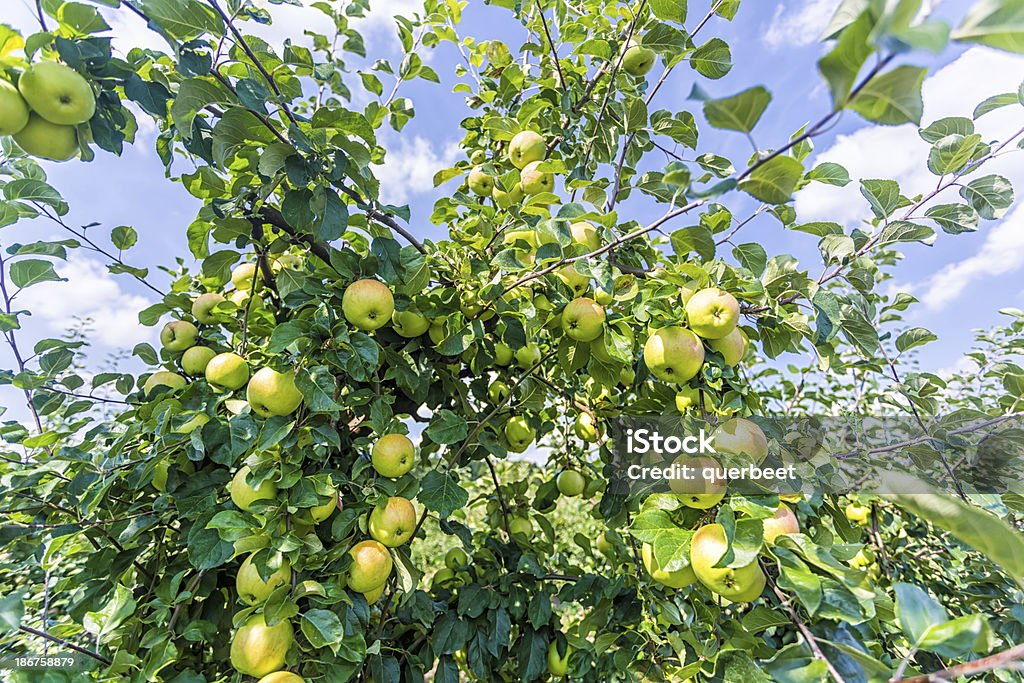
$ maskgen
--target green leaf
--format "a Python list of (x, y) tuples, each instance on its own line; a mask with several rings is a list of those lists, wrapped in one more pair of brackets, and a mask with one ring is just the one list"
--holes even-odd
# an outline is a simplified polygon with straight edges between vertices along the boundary
[(926, 592), (922, 589), (914, 585), (903, 583), (896, 583), (894, 587), (896, 598), (897, 615), (903, 632), (911, 643), (918, 644), (930, 627), (948, 621), (948, 615), (945, 609)]
[(916, 327), (903, 332), (897, 339), (895, 343), (897, 349), (901, 353), (937, 340), (938, 338), (935, 334), (926, 328)]
[(859, 18), (844, 29), (835, 47), (826, 55), (819, 60), (818, 65), (819, 70), (829, 85), (833, 106), (837, 108), (844, 104), (866, 59), (871, 55), (873, 50), (867, 39), (873, 25), (868, 13), (863, 13)]
[(851, 182), (848, 171), (844, 167), (839, 164), (830, 162), (824, 162), (814, 167), (814, 168), (806, 174), (807, 179), (817, 181), (822, 183), (841, 187), (845, 186)]
[(334, 646), (342, 641), (345, 635), (344, 626), (335, 612), (323, 609), (312, 609), (302, 614), (300, 628), (313, 647), (320, 648), (327, 646)]
[(456, 510), (463, 508), (469, 500), (469, 494), (449, 473), (432, 470), (423, 477), (417, 498), (429, 510), (436, 513), (443, 519), (448, 517)]
[(904, 203), (898, 183), (893, 180), (878, 180), (870, 179), (861, 181), (861, 193), (868, 201), (876, 218), (885, 218), (889, 216)]
[(992, 635), (986, 616), (979, 614), (960, 616), (944, 623), (930, 626), (923, 635), (918, 644), (919, 649), (934, 653), (942, 657), (953, 658), (965, 657), (974, 652), (986, 652)]
[(943, 138), (950, 135), (957, 134), (963, 136), (972, 135), (975, 131), (974, 123), (971, 119), (963, 117), (946, 117), (935, 121), (925, 128), (921, 129), (919, 132), (920, 137), (930, 144), (934, 144)]
[(424, 431), (425, 435), (437, 444), (453, 444), (466, 440), (468, 433), (468, 425), (466, 419), (448, 409), (442, 409), (435, 414), (429, 425)]
[(674, 57), (692, 48), (689, 38), (684, 32), (664, 23), (655, 23), (643, 36), (642, 45), (666, 57)]
[(1012, 184), (1004, 177), (994, 174), (975, 179), (967, 185), (961, 188), (960, 194), (978, 213), (983, 219), (992, 220), (1002, 218), (1012, 203), (1014, 195)]
[(744, 267), (751, 271), (755, 276), (759, 277), (763, 274), (767, 264), (767, 255), (763, 246), (757, 243), (745, 243), (739, 245), (733, 249), (733, 255), (740, 263)]
[(1018, 0), (982, 0), (974, 4), (962, 24), (951, 34), (954, 40), (977, 43), (1004, 50), (1020, 53), (1024, 52), (1024, 4)]
[(791, 157), (780, 155), (769, 160), (755, 169), (748, 177), (740, 182), (738, 187), (762, 202), (770, 204), (779, 204), (789, 201), (798, 182), (803, 172), (803, 167), (801, 163)]
[(941, 176), (961, 170), (970, 162), (982, 141), (981, 134), (973, 134), (966, 137), (958, 134), (952, 134), (941, 139), (935, 143), (929, 153), (928, 168), (932, 173)]
[(681, 25), (685, 22), (687, 14), (687, 0), (649, 0), (650, 7), (654, 15), (659, 19), (663, 21), (670, 21), (675, 22)]
[(667, 136), (675, 141), (692, 149), (696, 148), (698, 140), (698, 129), (693, 116), (690, 112), (684, 110), (674, 116), (669, 112), (663, 110), (655, 112), (651, 116), (651, 122), (652, 128), (656, 133)]
[(67, 213), (68, 207), (58, 191), (44, 181), (30, 178), (20, 178), (12, 181), (3, 186), (3, 193), (5, 198), (10, 201), (16, 200), (47, 205), (55, 210), (59, 216)]
[(933, 244), (935, 237), (934, 231), (929, 227), (905, 221), (893, 221), (883, 228), (879, 236), (878, 246), (884, 246), (890, 244), (902, 242), (920, 242), (927, 245)]
[(978, 213), (973, 207), (963, 204), (950, 204), (933, 205), (926, 211), (925, 215), (936, 222), (943, 231), (949, 234), (959, 234), (965, 232), (971, 232), (976, 230), (980, 220)]
[(138, 236), (136, 231), (132, 228), (128, 226), (118, 226), (113, 229), (111, 233), (111, 240), (115, 247), (122, 251), (129, 249), (137, 243)]
[(989, 97), (977, 105), (973, 113), (973, 118), (977, 119), (985, 114), (1003, 107), (1020, 104), (1018, 93), (1004, 93)]
[(712, 79), (719, 79), (728, 74), (732, 67), (731, 52), (727, 42), (717, 37), (710, 40), (695, 51), (690, 58), (691, 67), (703, 76)]
[(312, 412), (332, 412), (340, 410), (341, 406), (335, 401), (334, 397), (337, 387), (335, 378), (328, 367), (322, 366), (316, 366), (307, 370), (303, 369), (298, 372), (296, 378), (296, 386), (303, 395), (305, 404)]
[(17, 631), (21, 623), (24, 613), (24, 607), (23, 603), (24, 591), (14, 590), (0, 599), (0, 632), (12, 632)]
[(10, 264), (10, 274), (12, 282), (19, 288), (25, 288), (41, 282), (52, 281), (65, 281), (57, 275), (51, 262), (37, 259), (25, 259)]
[(224, 34), (224, 26), (222, 20), (213, 10), (194, 0), (142, 0), (142, 9), (147, 17), (173, 37), (186, 41), (208, 33), (217, 38)]
[(234, 102), (234, 98), (217, 84), (209, 80), (201, 78), (191, 78), (181, 84), (170, 108), (171, 118), (180, 134), (187, 139), (192, 139), (192, 123), (197, 113), (205, 107), (212, 104), (222, 104)]
[(710, 125), (717, 128), (748, 133), (753, 130), (771, 101), (771, 95), (763, 86), (756, 86), (729, 97), (721, 99), (705, 101), (703, 107), (704, 114)]
[(923, 102), (921, 90), (928, 69), (912, 66), (900, 66), (888, 72), (874, 76), (854, 97), (847, 105), (867, 120), (884, 125), (896, 125), (909, 122), (919, 124), (923, 110)]

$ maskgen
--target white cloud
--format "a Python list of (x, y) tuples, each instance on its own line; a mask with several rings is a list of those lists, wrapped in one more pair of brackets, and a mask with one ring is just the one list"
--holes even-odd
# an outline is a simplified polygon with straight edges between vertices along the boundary
[(89, 338), (110, 350), (127, 349), (142, 341), (154, 341), (156, 334), (155, 329), (141, 326), (138, 320), (138, 312), (152, 303), (147, 298), (126, 292), (100, 261), (82, 256), (72, 256), (68, 262), (57, 266), (57, 273), (69, 282), (45, 282), (27, 289), (16, 300), (19, 306), (33, 311), (32, 320), (45, 323), (49, 334), (61, 334), (71, 327), (75, 318), (92, 318), (94, 331)]
[(777, 5), (771, 21), (764, 33), (764, 42), (773, 48), (806, 46), (816, 42), (827, 25), (839, 4), (839, 0), (801, 0), (795, 3), (791, 2), (787, 6), (781, 2)]
[(414, 138), (400, 137), (395, 144), (385, 144), (388, 150), (384, 165), (373, 168), (381, 183), (381, 198), (384, 202), (394, 204), (405, 204), (413, 194), (433, 191), (433, 177), (436, 172), (453, 165), (459, 152), (458, 144), (448, 143), (439, 152), (428, 139), (417, 135)]

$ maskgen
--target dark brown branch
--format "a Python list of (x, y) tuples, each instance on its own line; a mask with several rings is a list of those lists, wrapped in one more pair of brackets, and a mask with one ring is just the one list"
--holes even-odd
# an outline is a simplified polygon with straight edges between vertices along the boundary
[(552, 54), (557, 72), (559, 76), (560, 87), (564, 89), (568, 87), (564, 74), (561, 67), (559, 58), (556, 47), (551, 34), (547, 20), (540, 2), (540, 0), (536, 1), (536, 8), (541, 20), (542, 26)]
[(502, 492), (500, 483), (495, 469), (489, 455), (484, 459), (490, 471), (495, 488), (495, 492), (501, 506), (504, 526), (506, 532), (511, 540), (512, 535), (510, 530), (509, 519), (510, 514), (507, 503)]
[(76, 652), (83, 654), (99, 661), (109, 666), (112, 662), (110, 659), (98, 653), (76, 645), (64, 639), (56, 637), (42, 631), (26, 626), (19, 626), (19, 630), (45, 639), (49, 641), (63, 646)]
[(1024, 658), (1024, 643), (995, 654), (970, 662), (964, 663), (935, 672), (904, 678), (892, 678), (889, 683), (933, 683), (937, 681), (953, 680), (957, 678), (1000, 669), (1013, 668)]

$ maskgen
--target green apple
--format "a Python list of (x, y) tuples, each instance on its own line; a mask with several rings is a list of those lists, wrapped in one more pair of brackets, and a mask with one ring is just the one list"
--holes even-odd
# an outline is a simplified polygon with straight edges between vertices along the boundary
[(282, 557), (280, 564), (265, 581), (252, 560), (254, 554), (250, 554), (243, 562), (236, 575), (236, 590), (240, 599), (247, 604), (252, 605), (265, 602), (276, 588), (291, 581), (291, 569), (287, 558)]
[(186, 379), (177, 373), (166, 371), (159, 371), (152, 374), (146, 381), (143, 386), (143, 391), (144, 395), (148, 396), (158, 387), (168, 387), (172, 392), (183, 389), (187, 384)]
[(376, 589), (363, 593), (363, 595), (366, 600), (368, 605), (372, 605), (379, 601), (385, 592), (386, 586), (382, 585)]
[(29, 109), (25, 101), (15, 86), (8, 81), (0, 79), (0, 136), (15, 135), (22, 131), (28, 123), (30, 115)]
[[(305, 683), (305, 681), (300, 675), (285, 671), (278, 671), (263, 677), (256, 683)], [(381, 588), (381, 593), (384, 591)], [(368, 602), (373, 603), (368, 600)]]
[(582, 245), (590, 251), (598, 250), (601, 245), (600, 237), (597, 229), (592, 223), (585, 221), (581, 221), (570, 224), (570, 229), (573, 239), (577, 243)]
[(508, 160), (518, 169), (522, 169), (531, 163), (545, 160), (547, 153), (546, 140), (536, 132), (527, 130), (516, 134), (510, 141), (508, 151)]
[(538, 344), (534, 342), (530, 342), (525, 346), (515, 351), (515, 359), (520, 368), (527, 370), (539, 363), (542, 357), (542, 353)]
[(727, 335), (735, 329), (739, 319), (740, 309), (737, 300), (730, 293), (718, 288), (706, 288), (695, 293), (687, 300), (685, 307), (689, 328), (700, 337), (707, 339), (721, 339)]
[(590, 278), (578, 272), (573, 264), (569, 264), (556, 271), (556, 276), (572, 290), (574, 294), (579, 295), (583, 294), (588, 288), (590, 284)]
[(716, 566), (728, 550), (728, 543), (724, 528), (719, 524), (708, 524), (697, 530), (691, 540), (690, 553), (691, 565), (698, 580), (713, 592), (733, 602), (749, 602), (760, 595), (766, 583), (766, 577), (756, 560), (745, 566), (736, 568)]
[(371, 452), (371, 461), (374, 468), (380, 476), (396, 479), (402, 476), (411, 470), (415, 463), (415, 447), (411, 440), (403, 434), (394, 433), (382, 435), (374, 445)]
[(743, 418), (733, 418), (719, 426), (713, 436), (714, 447), (718, 452), (736, 455), (744, 455), (751, 458), (758, 463), (762, 462), (767, 456), (769, 452), (767, 438), (763, 431), (754, 423)]
[(181, 363), (184, 371), (189, 375), (195, 377), (199, 377), (204, 376), (207, 367), (209, 363), (218, 353), (212, 349), (204, 346), (193, 346), (185, 351), (182, 357)]
[(625, 367), (620, 370), (619, 379), (619, 384), (620, 384), (626, 387), (631, 387), (635, 381), (635, 370), (631, 367)]
[(191, 311), (193, 315), (200, 323), (207, 324), (213, 324), (217, 322), (216, 317), (212, 314), (212, 310), (220, 303), (225, 301), (225, 297), (218, 293), (212, 292), (202, 294), (194, 300)]
[(168, 323), (162, 328), (159, 337), (162, 345), (165, 350), (172, 352), (181, 352), (195, 345), (198, 337), (198, 330), (195, 325), (189, 322), (176, 320)]
[(614, 294), (606, 291), (600, 287), (595, 288), (594, 298), (596, 302), (603, 306), (611, 305), (614, 301)]
[(481, 149), (477, 149), (472, 152), (469, 158), (472, 164), (477, 165), (484, 163), (486, 159), (486, 152)]
[(253, 263), (242, 263), (235, 267), (231, 274), (231, 280), (238, 291), (248, 293), (252, 291), (254, 279), (257, 277), (257, 266)]
[(696, 456), (682, 455), (675, 460), (673, 464), (688, 468), (689, 479), (679, 478), (669, 480), (669, 486), (672, 491), (685, 506), (695, 509), (708, 509), (719, 503), (724, 497), (727, 486), (726, 480), (718, 476), (721, 466), (719, 462), (713, 458), (706, 456)]
[(453, 547), (447, 551), (444, 561), (446, 567), (453, 571), (462, 571), (467, 569), (470, 565), (470, 558), (463, 548), (459, 547)]
[(747, 337), (738, 326), (725, 336), (719, 339), (711, 339), (707, 342), (711, 348), (722, 355), (727, 365), (734, 366), (738, 364), (743, 358), (746, 352), (748, 343)]
[(398, 547), (409, 541), (416, 527), (417, 519), (415, 508), (409, 500), (403, 497), (389, 497), (384, 505), (377, 505), (370, 514), (368, 524), (368, 530), (372, 538), (390, 548)]
[(512, 360), (514, 359), (514, 355), (510, 347), (506, 344), (502, 342), (495, 342), (495, 363), (500, 366), (505, 367), (511, 364)]
[(644, 347), (644, 359), (652, 375), (665, 382), (681, 384), (687, 382), (698, 374), (704, 361), (704, 348), (699, 338), (691, 331), (683, 327), (671, 326), (656, 330), (648, 339)]
[(599, 305), (592, 299), (585, 297), (579, 297), (570, 302), (563, 310), (561, 320), (562, 328), (566, 335), (577, 341), (584, 342), (592, 342), (603, 334), (606, 315), (603, 307)]
[(376, 590), (385, 584), (393, 568), (393, 561), (387, 548), (376, 540), (367, 540), (356, 544), (348, 551), (353, 561), (348, 570), (347, 582), (349, 588), (357, 592), (364, 593)]
[(589, 442), (596, 442), (598, 439), (598, 430), (592, 414), (587, 412), (580, 412), (574, 422), (573, 429), (575, 433), (581, 440)]
[(699, 407), (700, 393), (698, 389), (686, 386), (676, 393), (675, 400), (676, 409), (682, 414), (686, 414), (690, 410)]
[(289, 621), (283, 620), (272, 626), (267, 625), (263, 614), (253, 614), (236, 632), (231, 640), (230, 653), (230, 661), (232, 666), (241, 673), (256, 677), (260, 677), (278, 671), (284, 667), (287, 653), (294, 640), (294, 633)]
[(519, 453), (524, 452), (530, 445), (533, 441), (536, 435), (535, 431), (524, 417), (520, 416), (512, 416), (505, 424), (504, 431), (510, 450)]
[(272, 257), (271, 264), (272, 273), (278, 273), (285, 269), (301, 270), (304, 261), (300, 255), (286, 252)]
[(428, 329), (428, 335), (432, 343), (436, 346), (440, 345), (445, 340), (446, 336), (444, 329), (443, 320), (438, 319), (431, 321), (429, 328)]
[(651, 545), (645, 542), (641, 548), (641, 557), (644, 565), (651, 578), (657, 582), (672, 588), (683, 588), (689, 586), (697, 580), (693, 568), (689, 565), (670, 572), (662, 569), (655, 556)]
[(525, 195), (530, 196), (542, 193), (554, 192), (554, 177), (551, 172), (543, 171), (539, 169), (541, 161), (535, 161), (526, 165), (520, 172), (520, 184)]
[(246, 385), (250, 376), (250, 370), (245, 360), (237, 354), (230, 352), (216, 354), (208, 363), (205, 372), (205, 378), (210, 385), (223, 389), (236, 390)]
[(552, 641), (549, 645), (547, 656), (548, 667), (550, 675), (557, 678), (565, 677), (568, 671), (568, 663), (572, 650), (570, 646), (566, 643), (564, 654), (559, 653), (556, 641)]
[(490, 402), (496, 404), (503, 403), (508, 397), (510, 393), (509, 387), (504, 381), (496, 380), (488, 388), (488, 398)]
[(361, 279), (348, 286), (343, 295), (342, 308), (345, 319), (362, 331), (373, 331), (385, 325), (391, 318), (395, 309), (394, 300), (391, 290), (385, 284), (373, 279)]
[(77, 155), (79, 150), (77, 134), (74, 127), (55, 124), (32, 112), (27, 123), (22, 130), (13, 136), (15, 141), (26, 153), (35, 157), (60, 162), (69, 160)]
[(229, 493), (232, 500), (239, 509), (248, 511), (254, 502), (274, 499), (278, 491), (276, 483), (271, 479), (265, 480), (255, 487), (248, 482), (248, 476), (252, 470), (248, 465), (244, 465), (235, 474), (229, 486)]
[(339, 507), (339, 499), (337, 491), (331, 488), (327, 502), (315, 506), (309, 509), (309, 514), (314, 524), (318, 524), (328, 519)]
[(605, 532), (601, 532), (595, 542), (595, 548), (603, 555), (610, 557), (614, 555), (616, 551), (616, 547), (614, 543)]
[(517, 182), (512, 190), (506, 191), (500, 188), (496, 182), (492, 194), (492, 198), (495, 204), (500, 208), (507, 209), (514, 205), (518, 205), (523, 200), (524, 196), (521, 184)]
[(852, 502), (847, 505), (845, 509), (845, 515), (849, 521), (858, 526), (867, 526), (870, 517), (871, 507), (856, 502)]
[(478, 166), (473, 168), (468, 177), (468, 185), (470, 190), (475, 194), (482, 197), (491, 196), (495, 186), (494, 178), (484, 171), (482, 167)]
[(395, 311), (392, 316), (392, 328), (401, 336), (407, 338), (415, 338), (427, 332), (430, 326), (430, 322), (427, 318), (416, 312), (411, 310), (405, 311)]
[(508, 519), (509, 531), (512, 537), (528, 541), (533, 538), (534, 528), (532, 521), (528, 517), (516, 515)]
[(35, 113), (50, 122), (59, 125), (74, 126), (88, 122), (95, 115), (96, 101), (91, 85), (83, 76), (69, 66), (55, 62), (40, 62), (30, 66), (19, 78), (19, 90), (27, 103)]
[(248, 382), (246, 393), (247, 399), (254, 413), (262, 417), (280, 416), (285, 417), (294, 413), (303, 402), (302, 394), (295, 385), (295, 373), (291, 371), (279, 372), (269, 367), (264, 367), (257, 371)]
[(622, 60), (622, 69), (627, 73), (636, 77), (643, 77), (651, 70), (654, 64), (656, 55), (653, 50), (637, 45), (632, 45), (627, 48)]
[(586, 485), (586, 479), (579, 472), (572, 470), (565, 470), (559, 474), (556, 480), (556, 485), (560, 493), (565, 496), (572, 497), (580, 496), (584, 492)]
[(798, 520), (790, 507), (781, 502), (778, 508), (772, 517), (763, 520), (763, 538), (766, 543), (773, 544), (777, 537), (784, 534), (794, 534), (799, 533), (800, 529)]

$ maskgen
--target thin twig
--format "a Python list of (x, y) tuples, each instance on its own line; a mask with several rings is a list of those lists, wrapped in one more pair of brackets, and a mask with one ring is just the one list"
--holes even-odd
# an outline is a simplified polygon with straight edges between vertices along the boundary
[(773, 591), (780, 601), (781, 604), (788, 613), (804, 637), (816, 658), (824, 663), (829, 673), (836, 683), (845, 683), (843, 678), (828, 658), (824, 655), (819, 646), (815, 637), (794, 608), (790, 604), (787, 597), (778, 587), (775, 582), (770, 580), (770, 584)]
[(33, 628), (22, 625), (18, 627), (20, 631), (37, 636), (66, 647), (76, 652), (83, 654), (99, 661), (109, 666), (113, 661), (98, 653), (76, 645), (64, 639), (56, 637)]

